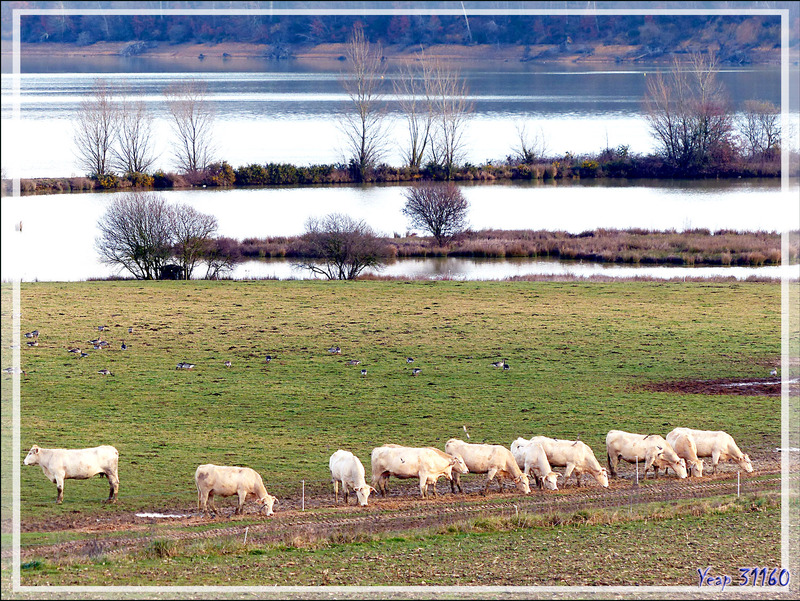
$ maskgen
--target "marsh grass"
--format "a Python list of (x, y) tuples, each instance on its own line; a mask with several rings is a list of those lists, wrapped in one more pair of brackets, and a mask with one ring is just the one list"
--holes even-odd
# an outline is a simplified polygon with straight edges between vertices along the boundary
[[(104, 515), (141, 510), (196, 509), (194, 470), (198, 464), (249, 465), (263, 475), (267, 490), (284, 500), (299, 500), (303, 480), (307, 493), (331, 494), (327, 460), (339, 447), (353, 451), (369, 470), (369, 454), (374, 447), (387, 442), (442, 448), (448, 438), (461, 436), (466, 425), (474, 442), (510, 443), (518, 436), (540, 434), (586, 441), (600, 458), (608, 429), (667, 433), (674, 425), (701, 425), (728, 430), (746, 450), (768, 449), (779, 439), (779, 399), (715, 395), (713, 425), (709, 420), (707, 396), (647, 392), (642, 385), (659, 380), (763, 377), (780, 354), (780, 285), (775, 283), (551, 282), (419, 282), (391, 281), (337, 282), (127, 282), (27, 283), (22, 285), (22, 331), (40, 330), (39, 347), (22, 349), (21, 416), (22, 460), (32, 444), (76, 448), (113, 443), (120, 451), (120, 491), (117, 505), (103, 505), (109, 487), (103, 478), (66, 482), (63, 506), (54, 505), (56, 489), (35, 466), (21, 469), (22, 519), (54, 517), (74, 512)], [(66, 351), (98, 336), (97, 325), (108, 325), (109, 348), (79, 359)], [(490, 368), (489, 363), (505, 357), (513, 367), (506, 372)], [(412, 355), (423, 374), (412, 378), (405, 357)], [(366, 378), (346, 361), (357, 357), (368, 370)], [(174, 369), (179, 360), (197, 364), (192, 371)], [(326, 353), (331, 345), (342, 346), (341, 356)], [(232, 509), (232, 500), (220, 500), (220, 508)], [(100, 368), (109, 368), (115, 376), (99, 376)]]

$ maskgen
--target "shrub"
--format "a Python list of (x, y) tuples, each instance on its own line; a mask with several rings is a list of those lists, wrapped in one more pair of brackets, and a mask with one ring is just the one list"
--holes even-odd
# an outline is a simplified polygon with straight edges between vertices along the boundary
[(138, 172), (132, 172), (126, 174), (126, 178), (130, 183), (133, 187), (144, 188), (148, 188), (154, 186), (154, 178), (146, 173)]
[(232, 167), (227, 162), (223, 161), (222, 163), (213, 163), (205, 169), (204, 178), (204, 183), (208, 185), (221, 187), (230, 186), (234, 184), (236, 180), (236, 176)]
[(96, 177), (98, 187), (105, 189), (110, 189), (119, 187), (120, 181), (118, 177), (112, 173), (101, 175)]

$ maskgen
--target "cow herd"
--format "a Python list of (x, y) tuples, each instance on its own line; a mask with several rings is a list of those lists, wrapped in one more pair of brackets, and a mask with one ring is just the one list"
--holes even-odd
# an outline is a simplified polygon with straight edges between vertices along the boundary
[[(754, 471), (749, 456), (741, 451), (732, 437), (727, 432), (676, 428), (664, 438), (656, 434), (643, 435), (616, 430), (609, 431), (606, 438), (608, 469), (600, 465), (591, 448), (580, 440), (563, 440), (540, 436), (529, 439), (517, 438), (508, 449), (502, 445), (469, 443), (454, 438), (447, 441), (443, 451), (434, 447), (411, 447), (387, 444), (374, 448), (371, 454), (371, 484), (367, 484), (365, 468), (357, 456), (346, 450), (338, 450), (330, 456), (329, 467), (337, 505), (341, 485), (345, 504), (349, 503), (350, 492), (355, 493), (359, 505), (366, 506), (372, 491), (386, 496), (388, 479), (393, 476), (399, 479), (418, 479), (421, 498), (427, 498), (429, 485), (436, 497), (436, 481), (442, 477), (450, 482), (452, 492), (463, 492), (460, 476), (466, 473), (486, 474), (484, 495), (494, 479), (502, 492), (505, 479), (511, 482), (521, 494), (529, 494), (531, 478), (538, 488), (557, 491), (557, 480), (562, 479), (565, 485), (573, 473), (579, 487), (583, 473), (590, 474), (601, 487), (609, 487), (609, 474), (616, 478), (618, 462), (644, 463), (644, 478), (652, 467), (656, 479), (660, 470), (672, 469), (678, 478), (701, 477), (703, 473), (703, 458), (710, 458), (714, 473), (720, 461), (732, 461), (747, 472)], [(118, 464), (119, 454), (116, 448), (107, 445), (83, 449), (48, 449), (33, 445), (24, 461), (24, 465), (39, 465), (47, 478), (57, 486), (57, 503), (62, 503), (64, 479), (87, 479), (99, 474), (108, 478), (110, 489), (108, 502), (116, 502), (119, 487)], [(224, 466), (205, 464), (197, 467), (195, 474), (199, 512), (217, 512), (213, 496), (225, 497), (238, 496), (235, 514), (241, 514), (246, 501), (254, 499), (263, 514), (272, 515), (276, 498), (267, 492), (260, 474), (248, 467)], [(563, 474), (553, 471), (557, 467), (565, 468)]]

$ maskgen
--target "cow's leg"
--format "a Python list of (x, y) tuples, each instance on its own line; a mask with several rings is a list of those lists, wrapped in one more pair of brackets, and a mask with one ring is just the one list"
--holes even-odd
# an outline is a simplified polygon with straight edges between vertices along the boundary
[(619, 456), (615, 454), (612, 460), (611, 454), (607, 453), (607, 461), (609, 469), (609, 472), (612, 477), (617, 477), (616, 469), (619, 461)]
[(218, 510), (214, 502), (214, 493), (211, 489), (208, 493), (207, 497), (208, 501), (208, 506), (213, 514), (216, 515), (218, 511)]
[(458, 488), (458, 491), (464, 493), (460, 481), (460, 474), (456, 471), (450, 479), (451, 492), (454, 493), (456, 492), (456, 488)]
[(208, 493), (206, 490), (205, 494), (202, 490), (198, 489), (198, 509), (201, 513), (201, 515), (207, 513), (207, 507)]
[(335, 480), (332, 480), (335, 496), (335, 503), (338, 504), (338, 480), (333, 479)]
[(238, 499), (238, 505), (234, 513), (239, 515), (243, 513), (243, 507), (245, 503), (247, 495), (246, 491), (242, 490), (237, 491)]
[(64, 476), (57, 474), (53, 474), (52, 480), (57, 488), (57, 495), (56, 504), (62, 504), (63, 500)]
[(713, 451), (712, 454), (712, 473), (716, 475), (717, 467), (720, 457), (720, 452), (718, 451)]
[[(575, 468), (575, 464), (567, 464), (563, 477), (565, 488), (569, 478)], [(579, 487), (580, 485), (580, 480), (576, 471), (576, 479)]]
[(106, 472), (109, 482), (110, 490), (109, 494), (108, 503), (115, 503), (117, 499), (118, 490), (119, 486), (119, 479), (118, 475), (116, 471), (112, 471), (110, 472)]
[(342, 480), (342, 485), (344, 501), (344, 504), (347, 505), (349, 504), (349, 488), (346, 482)]
[(420, 485), (419, 485), (421, 496), (422, 498), (426, 498), (427, 484), (427, 477), (425, 476), (420, 476)]

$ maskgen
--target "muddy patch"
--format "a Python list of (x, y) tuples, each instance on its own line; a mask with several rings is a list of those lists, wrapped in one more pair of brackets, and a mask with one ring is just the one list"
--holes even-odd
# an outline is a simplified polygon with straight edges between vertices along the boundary
[[(645, 389), (656, 392), (670, 392), (686, 394), (713, 394), (780, 397), (782, 383), (779, 377), (770, 378), (735, 379), (695, 380), (671, 381), (655, 383), (645, 385)], [(798, 392), (798, 382), (796, 378), (787, 382), (791, 391)]]

